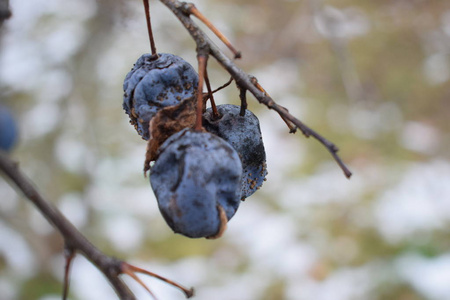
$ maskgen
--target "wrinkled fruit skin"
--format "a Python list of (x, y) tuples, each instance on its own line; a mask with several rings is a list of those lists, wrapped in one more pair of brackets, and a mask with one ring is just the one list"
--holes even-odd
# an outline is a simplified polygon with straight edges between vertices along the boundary
[(149, 140), (149, 121), (161, 108), (176, 105), (184, 99), (192, 97), (195, 95), (198, 84), (198, 75), (192, 66), (181, 58), (175, 55), (164, 53), (160, 53), (158, 59), (153, 60), (151, 54), (143, 54), (137, 61), (132, 69), (127, 75), (124, 81), (123, 87), (124, 91), (123, 107), (130, 118), (130, 123), (135, 126), (138, 133), (145, 140)]
[(203, 125), (206, 130), (220, 137), (229, 143), (238, 153), (242, 161), (243, 170), (241, 199), (243, 200), (253, 194), (258, 188), (262, 186), (264, 180), (267, 174), (266, 159), (265, 151), (258, 119), (252, 112), (246, 110), (244, 116), (240, 116), (240, 106), (226, 104), (217, 106), (220, 117), (215, 119), (211, 108), (207, 109), (204, 115), (204, 121)]
[(213, 237), (218, 233), (221, 227), (220, 215), (218, 205), (224, 209), (228, 221), (234, 215), (240, 203), (240, 192), (242, 169), (241, 162), (237, 153), (228, 143), (216, 136), (207, 132), (196, 132), (192, 130), (185, 129), (170, 137), (160, 148), (160, 155), (150, 172), (150, 182), (157, 199), (160, 211), (168, 224), (175, 232), (192, 238)]
[(0, 105), (0, 149), (7, 152), (11, 151), (16, 142), (17, 138), (17, 128), (16, 123), (12, 114), (6, 107)]

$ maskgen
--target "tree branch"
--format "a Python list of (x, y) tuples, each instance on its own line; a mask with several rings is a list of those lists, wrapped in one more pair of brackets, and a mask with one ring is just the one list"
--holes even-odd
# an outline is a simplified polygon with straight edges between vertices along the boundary
[(339, 149), (336, 145), (326, 139), (289, 113), (287, 109), (279, 105), (266, 93), (261, 90), (254, 84), (255, 78), (237, 67), (233, 60), (227, 57), (194, 22), (190, 17), (194, 5), (190, 3), (182, 2), (175, 0), (159, 0), (165, 5), (175, 14), (190, 34), (196, 43), (197, 47), (197, 52), (201, 52), (208, 50), (210, 55), (214, 57), (223, 68), (227, 70), (229, 74), (233, 77), (237, 85), (242, 89), (248, 90), (260, 103), (277, 112), (284, 121), (287, 120), (295, 125), (307, 137), (312, 136), (327, 148), (342, 170), (347, 178), (350, 178), (352, 174), (337, 153)]
[(132, 300), (136, 299), (132, 293), (120, 278), (118, 277), (121, 273), (121, 261), (104, 254), (83, 236), (64, 216), (54, 205), (44, 199), (35, 188), (32, 183), (22, 172), (19, 168), (18, 163), (11, 160), (5, 152), (0, 151), (0, 168), (6, 176), (10, 178), (13, 182), (22, 192), (38, 209), (44, 216), (63, 237), (67, 246), (80, 252), (100, 270), (107, 278), (115, 290), (120, 299)]
[[(17, 163), (11, 160), (5, 152), (0, 150), (0, 168), (6, 176), (10, 178), (17, 187), (38, 209), (44, 216), (63, 237), (65, 242), (65, 247), (71, 251), (79, 252), (98, 268), (106, 277), (114, 289), (119, 298), (123, 300), (135, 300), (135, 297), (128, 287), (119, 276), (122, 274), (127, 274), (134, 278), (130, 271), (142, 273), (155, 277), (181, 290), (189, 299), (193, 294), (193, 289), (187, 289), (180, 285), (170, 280), (155, 274), (130, 265), (113, 257), (108, 256), (102, 252), (97, 248), (73, 226), (57, 208), (41, 196), (32, 183), (22, 172), (19, 168)], [(70, 262), (68, 259), (66, 267), (68, 273)], [(67, 273), (64, 280), (67, 284)], [(63, 294), (67, 294), (66, 286)]]

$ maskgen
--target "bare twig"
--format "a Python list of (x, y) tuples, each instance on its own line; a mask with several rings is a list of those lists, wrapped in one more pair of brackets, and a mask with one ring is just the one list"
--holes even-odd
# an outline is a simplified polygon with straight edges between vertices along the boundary
[[(125, 263), (123, 263), (123, 267), (121, 268), (125, 271), (124, 272), (128, 274), (134, 278), (137, 275), (134, 273), (139, 273), (147, 275), (156, 278), (173, 286), (181, 290), (185, 295), (188, 299), (194, 295), (194, 289), (186, 289), (186, 288), (167, 278), (161, 276), (157, 274), (141, 268)], [(139, 282), (151, 293), (153, 295), (144, 284), (137, 280)], [(134, 276), (131, 275), (132, 272)]]
[(197, 45), (197, 51), (204, 51), (208, 50), (210, 55), (214, 57), (229, 74), (233, 77), (240, 89), (246, 89), (261, 103), (265, 105), (270, 109), (276, 111), (287, 124), (292, 123), (307, 137), (312, 136), (326, 147), (343, 171), (346, 177), (349, 178), (353, 175), (337, 154), (338, 150), (337, 146), (332, 143), (313, 130), (289, 113), (287, 109), (279, 105), (269, 96), (255, 85), (253, 81), (254, 77), (247, 74), (236, 65), (233, 60), (227, 57), (194, 22), (189, 16), (192, 12), (192, 4), (173, 0), (159, 0), (165, 5), (175, 14), (193, 38)]
[[(225, 88), (231, 84), (233, 80), (233, 77), (230, 77), (230, 78), (226, 83), (212, 91), (211, 93), (213, 94)], [(204, 101), (208, 100), (210, 97), (209, 93), (203, 93), (203, 95)]]
[(30, 180), (23, 174), (19, 168), (17, 163), (13, 162), (4, 152), (0, 152), (0, 168), (14, 183), (22, 192), (39, 210), (44, 216), (61, 234), (64, 238), (66, 242), (71, 247), (78, 250), (96, 266), (108, 279), (121, 299), (135, 299), (132, 293), (118, 276), (120, 273), (120, 264), (119, 260), (106, 256), (84, 237), (62, 214), (58, 209), (49, 202), (44, 199), (34, 187)]
[(152, 56), (157, 58), (158, 56), (154, 40), (154, 38), (151, 23), (150, 8), (149, 4), (149, 0), (143, 0), (144, 7), (145, 11), (147, 25), (147, 29), (149, 37), (150, 44), (152, 55)]
[[(119, 298), (125, 300), (135, 300), (135, 297), (128, 287), (119, 276), (128, 273), (123, 268), (124, 265), (131, 266), (120, 260), (106, 255), (97, 248), (78, 231), (64, 216), (56, 207), (42, 197), (40, 193), (35, 188), (32, 183), (22, 172), (19, 168), (17, 163), (11, 160), (4, 151), (0, 151), (0, 169), (17, 187), (38, 209), (42, 214), (64, 238), (66, 249), (69, 249), (68, 257), (66, 262), (65, 281), (67, 280), (71, 260), (75, 252), (79, 252), (83, 255), (103, 273), (111, 284)], [(62, 293), (67, 294), (68, 281)], [(181, 286), (170, 281), (169, 283), (179, 288)], [(189, 289), (182, 288), (187, 296)]]
[[(207, 70), (207, 66), (206, 64), (204, 72), (205, 77), (204, 79), (207, 87), (207, 91), (210, 102), (212, 109), (214, 118), (219, 118), (219, 114), (217, 110), (216, 104), (214, 98), (213, 93), (209, 79)], [(202, 108), (205, 109), (205, 107)]]
[(215, 93), (226, 87), (230, 85), (233, 80), (233, 77), (229, 77), (231, 78), (224, 84), (216, 89), (211, 92), (214, 93)]
[(68, 295), (70, 282), (69, 278), (70, 270), (71, 265), (76, 254), (75, 249), (67, 245), (66, 245), (64, 253), (65, 258), (66, 262), (64, 274), (63, 289), (63, 295), (61, 299), (66, 300)]
[[(286, 124), (288, 127), (290, 131), (288, 132), (292, 133), (295, 133), (297, 128), (297, 127), (288, 120), (285, 118), (283, 114), (279, 114), (282, 119)], [(262, 92), (268, 97), (270, 97), (270, 96), (263, 87), (262, 87), (254, 76), (252, 76), (251, 80), (254, 85)], [(285, 108), (280, 106), (282, 108), (287, 112), (289, 111)]]
[(193, 3), (185, 3), (184, 8), (186, 12), (195, 16), (207, 26), (232, 52), (234, 54), (234, 58), (236, 59), (241, 58), (241, 52), (240, 52), (234, 48), (234, 47), (225, 35), (222, 34), (204, 15), (197, 9)]

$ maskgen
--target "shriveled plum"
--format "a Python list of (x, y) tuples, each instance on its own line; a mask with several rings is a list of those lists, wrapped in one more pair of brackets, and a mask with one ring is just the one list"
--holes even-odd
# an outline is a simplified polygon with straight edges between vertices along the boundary
[(162, 108), (172, 106), (179, 104), (182, 100), (190, 98), (194, 100), (198, 83), (198, 75), (192, 66), (180, 57), (172, 54), (161, 53), (156, 56), (149, 54), (142, 55), (137, 61), (132, 69), (127, 75), (124, 81), (123, 87), (124, 91), (123, 108), (130, 118), (130, 123), (134, 125), (139, 135), (146, 140), (150, 139), (149, 128), (149, 122), (156, 113)]
[(242, 161), (243, 170), (241, 199), (243, 200), (251, 195), (262, 185), (267, 173), (265, 148), (263, 142), (258, 118), (249, 110), (245, 110), (245, 116), (240, 116), (240, 106), (226, 104), (216, 106), (220, 117), (215, 117), (211, 108), (208, 108), (204, 114), (204, 120), (203, 125), (207, 131), (212, 133), (220, 137), (229, 143), (238, 153)]
[(226, 223), (235, 213), (240, 203), (242, 167), (241, 161), (236, 151), (224, 140), (208, 132), (201, 132), (185, 129), (168, 138), (159, 149), (160, 153), (158, 158), (150, 171), (150, 182), (157, 199), (160, 211), (168, 224), (175, 232), (193, 238), (205, 237), (210, 238), (220, 236), (226, 227)]

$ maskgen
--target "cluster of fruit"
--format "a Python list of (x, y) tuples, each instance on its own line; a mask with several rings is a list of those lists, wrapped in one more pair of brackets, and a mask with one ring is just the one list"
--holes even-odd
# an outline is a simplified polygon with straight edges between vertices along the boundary
[(145, 54), (141, 56), (126, 77), (124, 83), (124, 98), (123, 107), (140, 136), (148, 142), (147, 166), (150, 161), (155, 161), (150, 170), (150, 182), (157, 199), (159, 208), (164, 218), (173, 231), (192, 238), (204, 237), (209, 238), (219, 237), (238, 208), (241, 201), (253, 194), (263, 184), (266, 174), (265, 152), (258, 120), (256, 116), (248, 110), (241, 116), (241, 107), (229, 104), (206, 109), (202, 108), (202, 129), (196, 128), (197, 112), (197, 99), (199, 76), (191, 65), (178, 56), (163, 53), (158, 55)]

